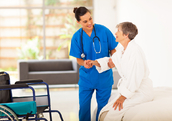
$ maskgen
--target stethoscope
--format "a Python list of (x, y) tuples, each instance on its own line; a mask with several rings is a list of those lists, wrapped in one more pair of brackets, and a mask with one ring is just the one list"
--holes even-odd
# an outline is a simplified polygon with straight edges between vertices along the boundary
[[(93, 26), (94, 31), (95, 35), (95, 37), (93, 39), (93, 45), (95, 53), (98, 54), (101, 52), (101, 45), (99, 37), (97, 36), (96, 35), (95, 27)], [(83, 29), (82, 29), (81, 33), (81, 37), (82, 51), (81, 58), (85, 58), (85, 56), (83, 48), (83, 36), (82, 38), (83, 34)], [(100, 48), (99, 52), (96, 51), (94, 41), (96, 38), (98, 39)]]

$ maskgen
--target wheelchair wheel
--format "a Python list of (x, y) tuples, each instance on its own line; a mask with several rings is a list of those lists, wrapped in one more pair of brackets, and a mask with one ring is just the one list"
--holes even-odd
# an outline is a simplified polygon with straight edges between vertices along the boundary
[(1, 105), (0, 106), (0, 121), (4, 121), (8, 120), (13, 121), (19, 121), (19, 120), (16, 114), (10, 109), (5, 106)]

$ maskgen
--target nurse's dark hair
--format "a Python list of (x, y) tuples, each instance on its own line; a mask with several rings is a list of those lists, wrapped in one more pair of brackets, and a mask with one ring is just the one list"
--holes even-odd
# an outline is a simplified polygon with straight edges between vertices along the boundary
[(118, 28), (121, 27), (121, 29), (123, 33), (124, 34), (129, 36), (127, 37), (131, 40), (133, 40), (138, 33), (138, 29), (137, 29), (136, 25), (135, 25), (131, 22), (121, 22), (123, 23), (119, 23), (116, 27)]
[(73, 10), (74, 14), (75, 12), (75, 17), (77, 21), (80, 21), (81, 20), (80, 17), (81, 16), (85, 15), (87, 12), (91, 12), (85, 7), (78, 7), (80, 8), (75, 7)]

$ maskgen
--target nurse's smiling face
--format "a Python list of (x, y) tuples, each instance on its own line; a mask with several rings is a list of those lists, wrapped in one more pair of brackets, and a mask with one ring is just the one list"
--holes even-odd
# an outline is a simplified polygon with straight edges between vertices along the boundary
[(88, 12), (82, 16), (80, 16), (80, 21), (77, 23), (81, 24), (82, 27), (84, 31), (92, 31), (93, 27), (93, 20), (90, 13)]

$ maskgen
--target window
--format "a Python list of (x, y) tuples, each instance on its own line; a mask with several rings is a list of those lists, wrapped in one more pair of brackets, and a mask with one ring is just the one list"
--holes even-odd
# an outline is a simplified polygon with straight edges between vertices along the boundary
[(68, 48), (70, 43), (71, 37), (73, 34), (79, 27), (75, 20), (73, 12), (73, 8), (77, 6), (86, 6), (91, 12), (93, 9), (93, 0), (0, 0), (0, 61), (0, 70), (16, 70), (17, 66), (17, 60), (20, 59), (60, 59), (69, 58), (68, 52)]

